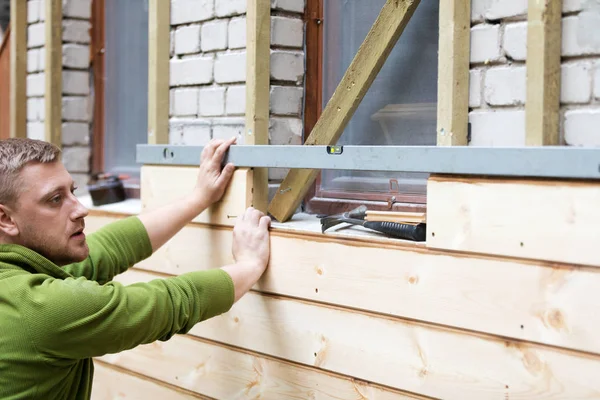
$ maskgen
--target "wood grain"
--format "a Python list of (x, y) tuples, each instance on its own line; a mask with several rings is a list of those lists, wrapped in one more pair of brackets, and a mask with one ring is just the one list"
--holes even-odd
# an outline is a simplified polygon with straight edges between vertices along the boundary
[(20, 0), (10, 0), (10, 69), (9, 76), (10, 82), (9, 87), (10, 95), (9, 99), (10, 125), (10, 137), (14, 137), (23, 138), (27, 137), (27, 98), (26, 94), (27, 78), (27, 2)]
[[(141, 192), (142, 210), (153, 209), (177, 200), (190, 193), (196, 185), (199, 167), (163, 166), (144, 165), (141, 169)], [(253, 171), (246, 169), (236, 169), (232, 178), (221, 200), (193, 219), (194, 222), (216, 225), (224, 225), (233, 226), (237, 216), (244, 212), (252, 203), (252, 179)]]
[(566, 181), (541, 181), (538, 185), (535, 181), (503, 180), (487, 180), (433, 177), (428, 182), (427, 226), (428, 230), (427, 247), (508, 256), (600, 267), (600, 254), (597, 250), (600, 233), (600, 185), (596, 182), (574, 184)]
[(45, 140), (62, 148), (62, 48), (62, 0), (47, 0), (45, 3), (45, 36), (46, 40), (45, 45)]
[[(344, 239), (316, 234), (289, 233), (271, 230), (271, 257), (267, 271), (255, 287), (259, 291), (327, 303), (496, 335), (596, 353), (600, 354), (600, 337), (596, 334), (600, 326), (600, 296), (596, 295), (600, 288), (600, 272), (595, 270), (491, 257), (470, 256), (382, 243), (371, 243), (356, 238)], [(175, 275), (191, 271), (219, 267), (231, 262), (232, 233), (230, 229), (219, 229), (202, 226), (187, 226), (155, 254), (137, 265), (140, 269)], [(105, 217), (87, 218), (87, 231), (91, 232), (116, 219)]]

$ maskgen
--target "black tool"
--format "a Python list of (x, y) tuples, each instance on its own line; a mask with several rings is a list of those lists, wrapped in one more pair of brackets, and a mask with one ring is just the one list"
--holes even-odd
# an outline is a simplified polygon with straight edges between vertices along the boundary
[(351, 211), (321, 218), (322, 233), (334, 226), (343, 223), (354, 225), (359, 225), (372, 230), (400, 239), (416, 241), (424, 241), (426, 238), (426, 226), (423, 222), (416, 225), (393, 222), (369, 221), (363, 220), (366, 214), (367, 208), (363, 205)]

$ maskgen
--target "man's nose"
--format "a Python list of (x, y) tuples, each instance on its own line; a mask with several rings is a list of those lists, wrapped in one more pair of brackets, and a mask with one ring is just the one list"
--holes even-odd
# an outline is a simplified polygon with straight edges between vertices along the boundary
[(88, 215), (89, 211), (86, 207), (82, 205), (80, 201), (76, 198), (75, 197), (75, 202), (76, 206), (74, 211), (72, 215), (73, 216), (73, 220), (84, 218)]

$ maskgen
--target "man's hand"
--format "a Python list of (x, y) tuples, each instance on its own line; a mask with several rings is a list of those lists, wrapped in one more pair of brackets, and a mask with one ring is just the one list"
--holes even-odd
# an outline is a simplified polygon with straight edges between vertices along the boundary
[(202, 208), (206, 208), (220, 200), (223, 195), (226, 188), (230, 181), (234, 171), (234, 165), (229, 163), (223, 168), (221, 168), (223, 159), (226, 152), (231, 145), (237, 140), (233, 138), (226, 141), (219, 139), (212, 139), (204, 148), (202, 152), (197, 183), (194, 190), (194, 194)]
[(254, 208), (250, 207), (246, 211), (243, 216), (239, 216), (233, 231), (233, 256), (235, 260), (235, 264), (222, 267), (231, 277), (234, 284), (235, 292), (235, 301), (238, 301), (243, 295), (249, 291), (260, 278), (266, 269), (269, 261), (270, 253), (269, 232), (270, 218)]

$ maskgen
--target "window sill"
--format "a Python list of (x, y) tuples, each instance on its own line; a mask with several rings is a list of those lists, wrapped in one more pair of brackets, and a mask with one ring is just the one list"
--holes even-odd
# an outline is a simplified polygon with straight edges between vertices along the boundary
[[(425, 246), (425, 242), (416, 242), (386, 237), (380, 233), (369, 230), (360, 226), (352, 226), (345, 224), (341, 224), (337, 227), (332, 228), (325, 233), (321, 233), (321, 227), (320, 220), (316, 215), (303, 213), (296, 213), (289, 222), (282, 223), (275, 221), (272, 222), (272, 231), (279, 233), (301, 234), (306, 234), (312, 236), (319, 236), (326, 240), (329, 238), (334, 239), (360, 239), (372, 242), (389, 243), (399, 244), (413, 246)], [(92, 216), (105, 214), (126, 215), (138, 215), (141, 211), (142, 207), (140, 199), (128, 199), (122, 202), (99, 206), (93, 206), (90, 195), (79, 197), (80, 202), (91, 211)]]

